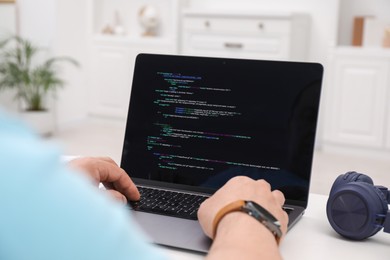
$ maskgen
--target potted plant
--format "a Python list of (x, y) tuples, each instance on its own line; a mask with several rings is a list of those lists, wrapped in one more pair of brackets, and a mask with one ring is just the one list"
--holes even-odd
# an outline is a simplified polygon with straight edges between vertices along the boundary
[(24, 119), (28, 121), (37, 132), (41, 134), (50, 134), (54, 125), (54, 120), (53, 113), (50, 113), (47, 105), (49, 94), (55, 95), (58, 89), (64, 85), (64, 81), (59, 77), (58, 64), (61, 62), (68, 62), (74, 65), (79, 65), (74, 59), (67, 57), (54, 57), (44, 60), (39, 54), (42, 50), (33, 44), (28, 40), (18, 36), (12, 36), (4, 40), (0, 41), (0, 91), (6, 89), (11, 89), (15, 91), (15, 99), (19, 101), (19, 105), (23, 111), (22, 115)]

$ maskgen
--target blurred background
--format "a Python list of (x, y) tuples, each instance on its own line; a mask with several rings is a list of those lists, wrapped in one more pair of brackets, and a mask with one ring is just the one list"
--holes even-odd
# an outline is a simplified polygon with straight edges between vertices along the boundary
[[(315, 155), (313, 163), (312, 192), (327, 194), (336, 176), (350, 170), (360, 171), (373, 177), (376, 184), (390, 185), (390, 72), (390, 1), (386, 0), (273, 0), (70, 0), (0, 0), (0, 38), (15, 34), (29, 40), (44, 50), (47, 57), (65, 55), (78, 61), (79, 67), (65, 65), (61, 67), (60, 75), (66, 84), (54, 96), (46, 100), (49, 116), (44, 121), (52, 122), (43, 128), (35, 129), (48, 140), (59, 143), (66, 155), (110, 156), (119, 163), (130, 95), (134, 61), (137, 54), (142, 52), (199, 55), (207, 56), (318, 62), (324, 65), (325, 71)], [(15, 92), (11, 89), (0, 92), (0, 106), (11, 114), (24, 118), (20, 103), (13, 99)]]

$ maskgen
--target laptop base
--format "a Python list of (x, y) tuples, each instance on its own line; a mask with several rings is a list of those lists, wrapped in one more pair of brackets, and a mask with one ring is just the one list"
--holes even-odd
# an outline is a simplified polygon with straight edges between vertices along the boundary
[(132, 210), (132, 215), (135, 220), (140, 226), (153, 243), (166, 246), (184, 249), (198, 252), (207, 253), (213, 241), (204, 234), (198, 221), (178, 218), (142, 212)]

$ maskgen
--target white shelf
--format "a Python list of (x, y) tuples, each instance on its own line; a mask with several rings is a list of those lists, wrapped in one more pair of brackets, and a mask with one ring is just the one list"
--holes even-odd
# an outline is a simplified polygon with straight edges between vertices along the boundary
[(333, 53), (338, 55), (342, 54), (343, 55), (349, 55), (357, 57), (381, 58), (388, 59), (390, 56), (390, 48), (376, 47), (366, 47), (346, 46), (338, 46), (334, 48)]
[(96, 43), (125, 43), (129, 44), (142, 46), (143, 44), (152, 45), (171, 45), (175, 43), (176, 39), (172, 37), (171, 38), (165, 37), (147, 37), (133, 36), (111, 35), (99, 34), (95, 34), (93, 37), (93, 42)]
[(178, 14), (179, 2), (181, 0), (140, 0), (136, 1), (120, 0), (89, 0), (91, 8), (91, 24), (90, 26), (91, 34), (96, 34), (100, 33), (109, 25), (113, 30), (116, 24), (119, 15), (119, 21), (125, 36), (135, 37), (139, 37), (143, 34), (143, 29), (138, 19), (138, 14), (143, 7), (147, 5), (152, 6), (157, 9), (159, 15), (158, 16), (159, 24), (157, 30), (157, 36), (164, 37), (172, 37), (176, 35), (177, 31), (176, 27)]
[[(123, 0), (89, 0), (89, 12), (88, 16), (89, 26), (89, 32), (88, 79), (87, 79), (89, 91), (89, 114), (93, 115), (113, 117), (125, 118), (127, 114), (132, 82), (134, 67), (136, 56), (140, 53), (155, 53), (168, 54), (177, 53), (178, 45), (177, 37), (178, 33), (177, 24), (178, 24), (179, 4), (180, 0), (139, 0), (135, 1)], [(146, 5), (152, 5), (158, 8), (160, 21), (159, 27), (154, 36), (142, 36), (144, 32), (138, 20), (138, 12)], [(121, 34), (115, 34), (115, 13), (119, 13), (121, 30)], [(109, 26), (111, 33), (104, 34), (102, 30), (107, 28), (107, 24)]]
[(273, 19), (271, 18), (280, 19), (290, 19), (295, 13), (279, 11), (270, 11), (244, 10), (235, 10), (231, 9), (227, 10), (205, 9), (184, 9), (182, 13), (185, 16), (208, 17), (212, 16), (213, 17), (219, 17), (242, 18), (262, 18)]

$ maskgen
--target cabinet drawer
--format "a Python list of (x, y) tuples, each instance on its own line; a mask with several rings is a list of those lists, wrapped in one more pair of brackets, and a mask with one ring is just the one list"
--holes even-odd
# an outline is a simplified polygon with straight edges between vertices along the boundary
[(310, 17), (306, 14), (296, 13), (280, 13), (228, 12), (223, 12), (199, 10), (188, 10), (183, 12), (180, 39), (180, 54), (207, 56), (246, 58), (301, 61), (306, 59), (307, 48)]
[(279, 54), (283, 52), (287, 51), (289, 44), (288, 37), (268, 37), (264, 38), (256, 37), (236, 37), (232, 36), (228, 37), (221, 35), (192, 35), (189, 39), (189, 45), (192, 49), (203, 50), (225, 51), (246, 52), (254, 52), (266, 54)]
[(219, 18), (211, 17), (185, 17), (183, 24), (183, 29), (187, 31), (193, 31), (215, 33), (221, 33), (244, 34), (242, 33), (257, 35), (262, 33), (281, 34), (289, 34), (291, 30), (291, 24), (289, 20), (280, 19), (264, 18), (231, 18), (217, 17)]

